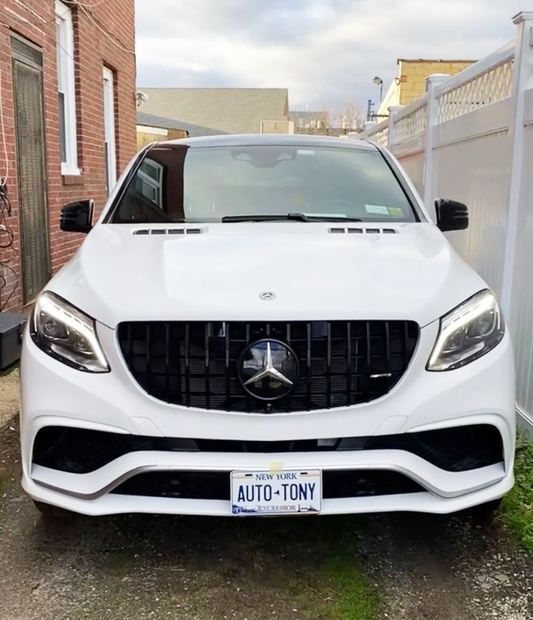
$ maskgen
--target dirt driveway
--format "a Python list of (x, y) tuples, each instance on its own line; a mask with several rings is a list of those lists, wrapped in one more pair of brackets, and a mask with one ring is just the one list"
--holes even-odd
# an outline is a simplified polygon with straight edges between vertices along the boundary
[(526, 620), (533, 617), (533, 563), (513, 542), (498, 523), (481, 527), (465, 516), (439, 518), (408, 514), (355, 517), (288, 519), (194, 519), (135, 515), (95, 519), (81, 517), (69, 524), (46, 524), (19, 487), (20, 468), (16, 422), (0, 425), (0, 619), (5, 620), (131, 620), (169, 618), (180, 620), (268, 620), (371, 620), (386, 618), (393, 620)]

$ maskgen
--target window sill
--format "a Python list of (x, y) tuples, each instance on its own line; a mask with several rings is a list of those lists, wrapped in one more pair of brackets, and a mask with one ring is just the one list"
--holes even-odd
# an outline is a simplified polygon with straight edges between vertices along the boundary
[(85, 180), (79, 171), (76, 174), (73, 170), (69, 172), (62, 172), (62, 181), (63, 185), (67, 186), (80, 185), (85, 185)]
[(72, 176), (81, 175), (82, 171), (81, 170), (77, 165), (71, 166), (68, 164), (62, 161), (61, 166), (61, 171), (62, 175), (68, 176)]

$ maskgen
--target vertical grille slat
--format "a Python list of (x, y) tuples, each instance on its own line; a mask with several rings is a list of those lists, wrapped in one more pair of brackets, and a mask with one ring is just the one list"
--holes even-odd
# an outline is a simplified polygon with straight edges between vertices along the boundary
[(190, 407), (190, 400), (191, 396), (190, 389), (190, 324), (186, 322), (185, 327), (185, 340), (184, 344), (185, 348), (185, 354), (184, 358), (185, 366), (185, 405)]
[(409, 349), (409, 338), (408, 325), (407, 322), (404, 326), (404, 340), (403, 345), (404, 361), (406, 368), (407, 366), (410, 358)]
[(370, 400), (370, 396), (372, 367), (372, 344), (370, 323), (366, 322), (365, 326), (366, 330), (366, 365), (365, 388), (365, 398), (367, 402)]
[(352, 336), (351, 323), (347, 322), (346, 326), (347, 362), (346, 374), (347, 392), (347, 402), (350, 403), (351, 401), (351, 396), (352, 388), (351, 390), (352, 376)]
[(126, 337), (127, 347), (126, 352), (124, 352), (124, 346), (123, 349), (123, 354), (125, 353), (125, 357), (127, 364), (130, 369), (133, 368), (133, 323), (127, 324)]
[[(291, 345), (291, 324), (287, 322), (286, 329), (285, 340), (287, 344)], [(291, 397), (290, 392), (286, 400), (286, 410), (287, 412), (291, 412)]]
[[(134, 378), (146, 392), (165, 402), (188, 407), (226, 411), (262, 413), (301, 412), (363, 404), (385, 395), (398, 383), (410, 362), (417, 344), (419, 329), (417, 323), (401, 321), (222, 322), (135, 322), (118, 324), (118, 339), (124, 358)], [(300, 377), (289, 395), (277, 401), (264, 401), (255, 398), (244, 390), (238, 376), (239, 359), (248, 345), (265, 338), (285, 342), (299, 359)]]
[(168, 403), (171, 398), (170, 388), (171, 382), (170, 357), (170, 324), (166, 322), (164, 326), (165, 330), (165, 390), (165, 399)]
[(210, 402), (210, 358), (209, 354), (210, 350), (210, 335), (211, 323), (206, 323), (204, 333), (205, 333), (204, 356), (204, 362), (205, 368), (204, 372), (205, 376), (205, 389), (206, 409), (211, 409)]
[(225, 359), (225, 385), (226, 407), (225, 406), (226, 411), (229, 411), (230, 397), (231, 392), (230, 389), (230, 324), (225, 322), (223, 326), (224, 330), (224, 337), (225, 349), (224, 353)]
[(152, 367), (151, 344), (151, 339), (152, 327), (149, 323), (146, 328), (145, 348), (146, 352), (146, 379), (148, 391), (151, 392), (152, 382)]
[(390, 338), (389, 322), (385, 322), (385, 368), (386, 378), (387, 392), (389, 389), (390, 383), (391, 363)]
[[(251, 325), (248, 323), (246, 323), (245, 330), (246, 345), (248, 345), (251, 341)], [(251, 398), (248, 392), (246, 392), (246, 412), (252, 412), (253, 410)]]
[(311, 410), (312, 402), (311, 393), (312, 395), (312, 328), (311, 323), (307, 323), (307, 339), (306, 339), (307, 357), (307, 410)]
[(332, 356), (332, 344), (331, 327), (331, 323), (328, 322), (326, 326), (327, 334), (327, 351), (326, 362), (327, 366), (326, 373), (327, 386), (326, 397), (326, 405), (328, 409), (331, 408), (331, 390), (332, 378), (331, 374)]

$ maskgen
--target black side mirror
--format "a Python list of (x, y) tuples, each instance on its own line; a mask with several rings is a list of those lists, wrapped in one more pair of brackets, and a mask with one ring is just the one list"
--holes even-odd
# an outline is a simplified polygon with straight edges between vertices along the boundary
[(88, 233), (92, 228), (95, 202), (91, 199), (71, 203), (64, 206), (61, 211), (60, 222), (60, 227), (62, 231), (71, 232)]
[(443, 232), (455, 230), (463, 230), (468, 228), (469, 222), (468, 209), (465, 204), (453, 200), (445, 199), (437, 199), (435, 202), (436, 215), (437, 219), (437, 225)]

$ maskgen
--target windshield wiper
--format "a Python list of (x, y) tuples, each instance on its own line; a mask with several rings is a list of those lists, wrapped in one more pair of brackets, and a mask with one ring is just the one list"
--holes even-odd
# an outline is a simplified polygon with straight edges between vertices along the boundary
[(362, 219), (331, 215), (316, 215), (301, 213), (289, 213), (287, 214), (266, 214), (225, 216), (221, 219), (223, 223), (256, 222), (285, 221), (313, 222), (322, 221), (347, 222), (362, 222)]

